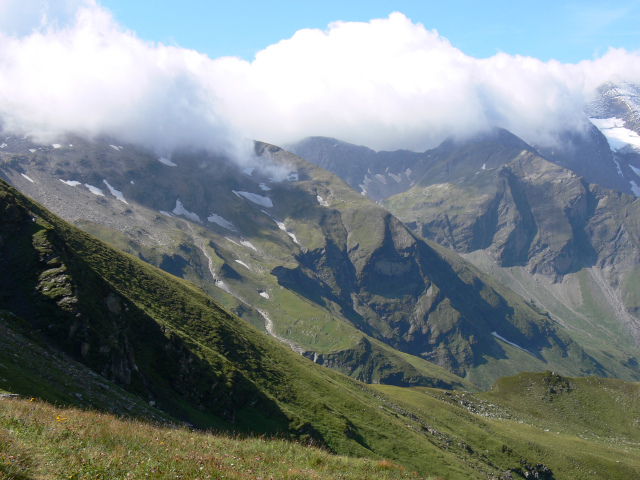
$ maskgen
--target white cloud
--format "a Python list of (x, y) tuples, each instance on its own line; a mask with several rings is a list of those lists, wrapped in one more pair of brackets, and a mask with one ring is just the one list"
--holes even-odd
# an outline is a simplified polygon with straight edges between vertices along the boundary
[(533, 143), (547, 140), (563, 126), (580, 126), (583, 104), (596, 85), (614, 78), (640, 82), (640, 56), (623, 50), (611, 50), (602, 57), (573, 65), (503, 54), (480, 60), (464, 55), (435, 31), (429, 31), (398, 13), (366, 23), (333, 23), (326, 31), (304, 30), (258, 53), (253, 63), (230, 57), (211, 59), (195, 51), (143, 41), (115, 22), (109, 12), (90, 0), (66, 0), (54, 12), (45, 1), (18, 2), (31, 13), (18, 30), (8, 28), (12, 15), (18, 18), (15, 0), (0, 8), (0, 112), (5, 129), (50, 139), (67, 130), (88, 135), (107, 134), (125, 142), (140, 143), (167, 155), (174, 147), (187, 145), (245, 154), (246, 144), (238, 139), (245, 137), (281, 144), (312, 135), (332, 136), (378, 149), (412, 148), (418, 150), (433, 146), (448, 135), (465, 135), (493, 126), (503, 126)]
[(215, 63), (198, 52), (143, 41), (117, 24), (108, 12), (98, 6), (89, 4), (78, 8), (72, 22), (63, 27), (39, 28), (24, 36), (0, 34), (0, 115), (6, 129), (47, 139), (68, 131), (89, 135), (107, 134), (124, 141), (142, 144), (161, 152), (169, 152), (177, 146), (192, 145), (226, 151), (237, 146), (228, 125), (217, 113), (218, 100), (210, 84), (211, 70)]
[(465, 135), (493, 126), (504, 127), (532, 142), (547, 142), (560, 129), (567, 126), (581, 128), (584, 102), (597, 85), (616, 76), (640, 82), (640, 56), (621, 50), (611, 50), (601, 58), (574, 65), (500, 53), (487, 59), (475, 59), (464, 54), (435, 32), (413, 23), (399, 12), (387, 18), (363, 23), (334, 23), (327, 31), (304, 30), (258, 53), (252, 64), (235, 58), (219, 60), (226, 73), (221, 79), (218, 90), (226, 100), (227, 115), (250, 136), (285, 143), (307, 135), (326, 135), (376, 148), (405, 148), (422, 149), (436, 144), (448, 135)]

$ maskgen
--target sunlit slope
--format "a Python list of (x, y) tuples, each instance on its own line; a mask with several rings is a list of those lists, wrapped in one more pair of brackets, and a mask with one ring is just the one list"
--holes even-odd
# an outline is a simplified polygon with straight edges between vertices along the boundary
[(605, 367), (610, 375), (628, 379), (638, 379), (638, 347), (640, 340), (640, 322), (637, 317), (638, 284), (635, 280), (640, 260), (638, 214), (640, 202), (634, 197), (585, 182), (581, 177), (530, 152), (512, 150), (498, 164), (486, 161), (486, 152), (506, 150), (504, 145), (479, 142), (460, 145), (442, 160), (443, 165), (467, 164), (471, 171), (461, 171), (442, 178), (424, 178), (422, 183), (385, 201), (384, 205), (420, 234), (455, 249), (482, 269), (546, 312), (586, 349), (587, 353)]
[[(395, 416), (381, 411), (382, 399), (345, 376), (314, 364), (226, 311), (200, 289), (118, 251), (61, 220), (6, 185), (1, 185), (4, 279), (2, 290), (3, 308), (25, 319), (29, 330), (47, 348), (60, 348), (63, 352), (171, 416), (201, 426), (260, 433), (285, 433), (303, 439), (311, 439), (338, 452), (374, 458), (389, 458), (426, 473), (433, 472), (460, 478), (474, 475), (458, 458), (426, 442)], [(49, 399), (87, 405), (91, 390), (80, 392), (82, 399), (66, 389), (78, 389), (78, 383), (64, 381), (47, 386)], [(34, 389), (25, 381), (10, 385), (15, 393), (31, 396)], [(6, 315), (14, 330), (26, 328), (12, 315)], [(28, 348), (13, 353), (15, 359), (37, 353)], [(124, 403), (132, 409), (135, 402)], [(22, 365), (22, 374), (30, 374)]]
[(448, 445), (469, 463), (487, 464), (504, 471), (510, 470), (514, 478), (597, 479), (615, 479), (636, 478), (640, 473), (637, 422), (640, 405), (639, 384), (593, 377), (583, 378), (569, 378), (547, 372), (543, 373), (523, 373), (517, 376), (501, 378), (487, 393), (477, 394), (438, 391), (434, 389), (400, 389), (389, 386), (375, 386), (398, 402), (394, 408), (398, 411), (411, 412), (416, 428), (422, 428), (433, 441)]

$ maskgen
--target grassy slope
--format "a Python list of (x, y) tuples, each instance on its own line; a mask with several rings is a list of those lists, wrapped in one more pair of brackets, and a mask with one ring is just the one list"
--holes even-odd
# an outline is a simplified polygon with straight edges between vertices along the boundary
[[(146, 349), (136, 358), (140, 376), (160, 398), (159, 406), (189, 419), (193, 423), (240, 431), (289, 432), (303, 438), (313, 438), (337, 452), (374, 458), (390, 458), (423, 472), (445, 473), (452, 478), (473, 478), (475, 473), (453, 455), (423, 441), (422, 435), (413, 431), (392, 414), (381, 414), (381, 400), (353, 380), (313, 364), (222, 309), (198, 288), (186, 281), (175, 278), (130, 256), (125, 255), (50, 214), (9, 187), (2, 185), (4, 203), (14, 198), (18, 208), (38, 217), (29, 232), (40, 241), (46, 236), (53, 247), (65, 251), (65, 264), (77, 266), (72, 275), (82, 271), (83, 284), (78, 296), (97, 312), (105, 309), (99, 298), (92, 298), (92, 292), (104, 294), (109, 290), (125, 299), (123, 303), (146, 319), (152, 319), (165, 337), (189, 352), (185, 360), (198, 366), (184, 386), (195, 390), (204, 405), (196, 409), (187, 394), (167, 382), (165, 377), (172, 375), (170, 365), (156, 364), (161, 358), (150, 356), (166, 350), (166, 344), (153, 335), (148, 335)], [(221, 398), (222, 407), (207, 404), (205, 399), (215, 394)], [(101, 328), (95, 315), (93, 328)], [(141, 386), (132, 383), (128, 388), (134, 390)], [(140, 325), (129, 325), (134, 330)], [(215, 382), (213, 391), (209, 382)]]
[(16, 400), (0, 400), (0, 478), (25, 479), (68, 478), (72, 479), (91, 478), (221, 478), (242, 479), (251, 478), (382, 479), (419, 478), (418, 474), (388, 460), (375, 461), (334, 455), (324, 450), (278, 439), (261, 437), (250, 438), (198, 432), (185, 428), (155, 426), (146, 422), (126, 420), (92, 411), (56, 407), (40, 401)]
[(551, 469), (555, 479), (617, 479), (636, 478), (640, 473), (640, 438), (637, 427), (640, 416), (640, 385), (623, 381), (599, 378), (566, 378), (547, 373), (526, 373), (500, 379), (488, 393), (475, 394), (441, 391), (423, 388), (407, 389), (385, 386), (375, 386), (396, 400), (399, 407), (412, 412), (417, 420), (437, 439), (452, 446), (458, 446), (460, 455), (466, 455), (468, 463), (475, 461), (484, 465), (492, 465), (524, 474), (527, 465), (531, 468), (541, 463)]

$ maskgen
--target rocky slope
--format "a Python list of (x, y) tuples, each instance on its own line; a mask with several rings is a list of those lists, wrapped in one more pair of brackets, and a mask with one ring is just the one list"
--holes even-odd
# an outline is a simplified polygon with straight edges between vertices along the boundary
[(315, 361), (365, 381), (409, 385), (463, 386), (463, 380), (436, 367), (433, 363), (487, 387), (499, 375), (527, 369), (541, 370), (553, 365), (557, 370), (577, 375), (593, 373), (619, 375), (605, 359), (596, 362), (544, 314), (455, 255), (417, 237), (390, 213), (350, 188), (336, 176), (276, 147), (257, 143), (254, 155), (241, 168), (229, 160), (199, 152), (176, 152), (170, 160), (112, 141), (88, 142), (75, 138), (50, 146), (35, 145), (28, 139), (6, 138), (0, 172), (16, 186), (77, 225), (171, 273), (193, 281), (234, 312)]
[[(601, 350), (603, 337), (622, 348), (603, 348), (617, 357), (621, 365), (636, 364), (640, 335), (640, 323), (637, 317), (637, 287), (635, 281), (640, 260), (639, 251), (638, 199), (588, 182), (572, 172), (556, 165), (531, 152), (513, 149), (510, 159), (501, 164), (490, 164), (476, 173), (447, 178), (436, 178), (386, 200), (383, 204), (420, 234), (467, 255), (480, 266), (550, 313), (557, 322), (567, 326), (575, 337)], [(462, 144), (446, 161), (453, 163), (466, 158), (467, 152), (475, 146)], [(504, 152), (504, 144), (495, 149)]]
[[(416, 233), (454, 250), (546, 312), (574, 338), (589, 346), (589, 353), (599, 360), (614, 359), (620, 374), (637, 363), (640, 326), (637, 316), (638, 241), (637, 202), (634, 197), (594, 184), (558, 164), (560, 159), (567, 160), (566, 152), (572, 152), (573, 160), (584, 162), (582, 169), (601, 179), (620, 183), (617, 171), (598, 161), (607, 154), (612, 166), (620, 159), (620, 151), (613, 152), (603, 134), (592, 125), (588, 142), (581, 136), (570, 137), (575, 141), (564, 145), (564, 153), (556, 149), (552, 164), (536, 150), (505, 130), (499, 130), (464, 141), (449, 141), (424, 154), (414, 154), (413, 170), (422, 172), (412, 186), (402, 185), (403, 191), (382, 199), (381, 203)], [(348, 154), (362, 148), (340, 143), (340, 152), (325, 148), (327, 139), (308, 139), (300, 144), (300, 152), (327, 166), (349, 164)], [(406, 166), (407, 152), (398, 152), (395, 163), (378, 163), (381, 154), (371, 154), (371, 172), (380, 175)], [(636, 175), (628, 165), (624, 172)], [(630, 183), (623, 179), (622, 185), (628, 188)]]

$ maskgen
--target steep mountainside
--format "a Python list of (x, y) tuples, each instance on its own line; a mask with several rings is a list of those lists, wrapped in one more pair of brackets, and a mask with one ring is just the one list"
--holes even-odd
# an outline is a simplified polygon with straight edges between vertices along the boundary
[[(476, 475), (467, 464), (423, 439), (424, 435), (410, 429), (395, 414), (383, 410), (388, 401), (345, 376), (312, 363), (225, 310), (196, 287), (118, 251), (61, 220), (0, 181), (0, 220), (4, 239), (0, 248), (5, 283), (0, 288), (3, 310), (2, 322), (9, 326), (2, 343), (10, 348), (0, 353), (2, 389), (21, 394), (117, 411), (154, 419), (179, 418), (201, 427), (258, 433), (283, 434), (314, 441), (340, 453), (392, 458), (425, 472), (431, 459), (448, 460), (434, 469), (443, 473), (447, 462), (452, 476)], [(395, 454), (382, 438), (412, 446)], [(33, 354), (44, 355), (42, 366), (34, 364)], [(33, 385), (46, 372), (46, 385)], [(413, 462), (411, 449), (422, 457)]]
[[(480, 478), (579, 478), (588, 471), (591, 478), (629, 478), (638, 475), (637, 432), (619, 419), (637, 414), (637, 386), (602, 379), (576, 380), (549, 373), (503, 379), (485, 396), (430, 388), (404, 389), (386, 386), (370, 387), (309, 361), (228, 312), (198, 288), (111, 247), (59, 219), (0, 180), (0, 257), (5, 281), (0, 286), (2, 335), (0, 354), (0, 390), (62, 403), (102, 409), (162, 422), (178, 419), (216, 429), (285, 435), (323, 445), (334, 452), (377, 459), (390, 459), (422, 474), (457, 479)], [(15, 402), (0, 397), (0, 474), (23, 475), (16, 468), (29, 468), (28, 475), (51, 474), (46, 465), (68, 465), (65, 474), (113, 476), (127, 470), (152, 474), (154, 463), (130, 462), (144, 448), (145, 459), (158, 445), (122, 434), (123, 429), (145, 432), (151, 428), (137, 421), (135, 430), (112, 418), (25, 401)], [(582, 405), (604, 409), (597, 413), (616, 420), (603, 429), (601, 422), (579, 417), (556, 425), (550, 433), (543, 406), (553, 401), (552, 418), (562, 414), (562, 405)], [(200, 452), (199, 472), (222, 466), (235, 479), (234, 463), (245, 464), (247, 460), (211, 462), (217, 451)], [(189, 455), (175, 463), (173, 452), (167, 461), (174, 469), (172, 474), (188, 471)], [(163, 432), (156, 427), (153, 434), (162, 437), (168, 451), (179, 431)], [(518, 398), (541, 407), (541, 413), (519, 408)], [(216, 440), (191, 432), (208, 445)], [(126, 461), (104, 462), (115, 457)]]
[[(621, 365), (636, 365), (640, 335), (640, 322), (637, 316), (638, 289), (636, 280), (640, 257), (639, 201), (634, 197), (585, 182), (582, 178), (527, 151), (512, 150), (510, 159), (499, 165), (487, 164), (487, 168), (476, 173), (433, 179), (385, 201), (384, 205), (420, 234), (468, 255), (476, 264), (549, 313), (559, 323), (567, 326), (571, 335), (582, 342), (617, 358)], [(446, 160), (455, 163), (467, 158), (467, 153), (475, 147), (464, 143)], [(496, 151), (504, 152), (504, 145), (495, 145)]]
[[(422, 173), (408, 189), (379, 201), (415, 232), (454, 250), (546, 312), (573, 337), (589, 347), (588, 352), (600, 361), (615, 359), (619, 376), (628, 368), (637, 369), (639, 335), (637, 278), (639, 263), (638, 240), (640, 233), (637, 218), (638, 204), (634, 197), (590, 183), (561, 165), (575, 164), (593, 180), (620, 186), (630, 191), (634, 184), (626, 178), (637, 173), (631, 163), (618, 168), (623, 154), (634, 155), (632, 146), (610, 149), (611, 136), (621, 134), (617, 130), (604, 134), (592, 124), (588, 137), (576, 134), (566, 135), (564, 144), (546, 152), (555, 164), (542, 157), (536, 150), (508, 132), (499, 130), (464, 141), (449, 141), (424, 154), (414, 154), (415, 159), (428, 157), (428, 161), (416, 161)], [(325, 139), (307, 139), (300, 147), (307, 157), (328, 165), (349, 164), (348, 153), (362, 148), (341, 144), (341, 152), (318, 147), (327, 143)], [(397, 163), (380, 164), (372, 160), (372, 172), (394, 172), (405, 165), (406, 152), (398, 152)], [(633, 135), (629, 134), (624, 139), (633, 143)]]
[(6, 138), (1, 171), (14, 184), (72, 222), (159, 267), (197, 283), (222, 304), (316, 362), (367, 382), (448, 387), (469, 385), (431, 362), (486, 387), (502, 374), (550, 368), (573, 375), (596, 373), (634, 378), (635, 368), (620, 374), (618, 364), (605, 358), (595, 361), (544, 314), (455, 255), (417, 237), (387, 211), (356, 192), (332, 174), (276, 147), (257, 143), (255, 156), (242, 171), (233, 162), (199, 152), (184, 152), (160, 159), (128, 145), (72, 139), (53, 146), (36, 146), (27, 139)]

